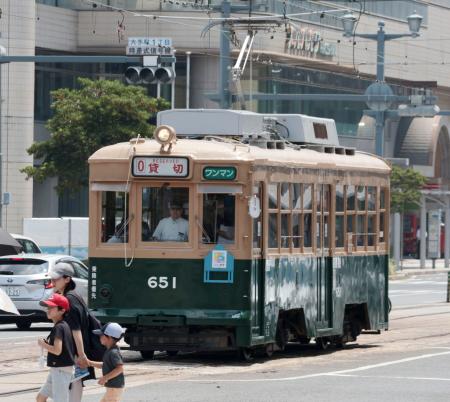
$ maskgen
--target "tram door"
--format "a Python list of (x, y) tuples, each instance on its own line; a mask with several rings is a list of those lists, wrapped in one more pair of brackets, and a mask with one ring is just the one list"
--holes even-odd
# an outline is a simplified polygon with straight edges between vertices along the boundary
[[(263, 249), (263, 212), (262, 210), (257, 218), (253, 218), (252, 242), (251, 297), (252, 321), (252, 336), (260, 336), (264, 335), (263, 331), (264, 309), (264, 278)], [(261, 207), (261, 209), (263, 204), (262, 191), (262, 184), (258, 184), (253, 189), (253, 194), (259, 198)]]
[(318, 184), (316, 187), (316, 234), (317, 260), (317, 318), (318, 326), (322, 328), (330, 328), (332, 325), (331, 321), (332, 285), (332, 259), (329, 254), (330, 246), (330, 218), (331, 196), (331, 190), (330, 185)]

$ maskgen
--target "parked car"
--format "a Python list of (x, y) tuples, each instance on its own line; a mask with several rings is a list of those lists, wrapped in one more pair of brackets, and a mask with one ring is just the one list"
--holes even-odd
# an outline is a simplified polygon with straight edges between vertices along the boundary
[(42, 251), (35, 241), (31, 238), (16, 234), (11, 233), (11, 235), (14, 239), (18, 241), (19, 243), (23, 248), (23, 252), (26, 253), (42, 253)]
[(66, 255), (30, 253), (23, 254), (0, 257), (0, 286), (4, 291), (12, 300), (21, 314), (21, 316), (17, 316), (4, 314), (0, 315), (0, 323), (15, 323), (19, 329), (28, 329), (33, 322), (46, 322), (47, 320), (45, 307), (40, 306), (39, 302), (50, 297), (53, 292), (53, 285), (50, 279), (49, 273), (53, 270), (57, 262), (67, 262), (73, 266), (75, 274), (73, 278), (76, 284), (77, 292), (87, 301), (88, 273), (88, 268), (78, 259), (74, 257)]

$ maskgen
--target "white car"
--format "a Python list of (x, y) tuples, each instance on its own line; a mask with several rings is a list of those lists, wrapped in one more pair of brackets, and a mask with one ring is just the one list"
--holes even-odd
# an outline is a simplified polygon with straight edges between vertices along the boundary
[(11, 235), (23, 248), (23, 252), (26, 253), (42, 253), (42, 251), (35, 241), (31, 238), (16, 234), (11, 233)]
[(5, 256), (0, 257), (0, 287), (12, 300), (21, 314), (19, 317), (12, 315), (4, 314), (0, 314), (0, 323), (15, 323), (19, 329), (28, 329), (32, 322), (44, 322), (48, 321), (46, 315), (46, 308), (41, 306), (39, 302), (50, 297), (54, 290), (49, 275), (57, 262), (66, 262), (72, 265), (75, 274), (73, 279), (76, 284), (76, 290), (87, 302), (88, 272), (88, 268), (78, 259), (73, 256), (52, 254), (24, 253), (24, 254)]

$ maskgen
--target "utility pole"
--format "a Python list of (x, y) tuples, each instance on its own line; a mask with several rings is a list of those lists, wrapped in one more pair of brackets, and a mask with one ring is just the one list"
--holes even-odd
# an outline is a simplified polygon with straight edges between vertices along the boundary
[[(229, 79), (230, 57), (230, 36), (231, 32), (228, 23), (224, 21), (221, 25), (220, 42), (220, 57), (219, 78), (220, 86), (219, 84), (220, 107), (223, 109), (229, 109), (230, 105)], [(231, 10), (231, 3), (227, 0), (223, 0), (221, 7), (221, 18), (229, 18)]]

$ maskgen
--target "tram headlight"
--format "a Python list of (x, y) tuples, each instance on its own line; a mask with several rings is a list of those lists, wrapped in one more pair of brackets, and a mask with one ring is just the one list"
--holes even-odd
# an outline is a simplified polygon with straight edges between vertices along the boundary
[(108, 284), (104, 284), (99, 290), (100, 301), (105, 305), (109, 304), (110, 301), (112, 296), (113, 291), (112, 287)]
[[(176, 143), (176, 132), (174, 128), (170, 126), (166, 125), (162, 125), (158, 127), (157, 127), (155, 131), (154, 132), (154, 138), (160, 145), (161, 143), (161, 152), (170, 152), (170, 150), (173, 144)], [(167, 151), (165, 151), (164, 147), (168, 145), (169, 147)]]
[(176, 138), (176, 135), (175, 130), (172, 126), (163, 125), (158, 127), (157, 127), (154, 133), (154, 137), (156, 141), (162, 145), (173, 143)]

